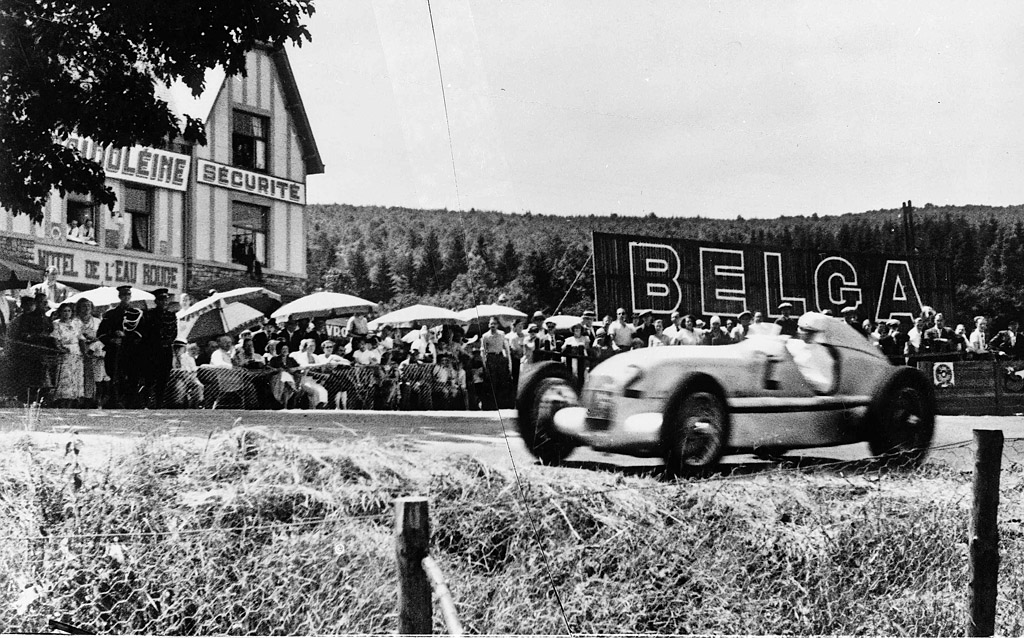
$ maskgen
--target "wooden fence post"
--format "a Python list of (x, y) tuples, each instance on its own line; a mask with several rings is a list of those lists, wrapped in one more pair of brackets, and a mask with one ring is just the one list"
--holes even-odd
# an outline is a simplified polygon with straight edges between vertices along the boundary
[(428, 499), (424, 497), (403, 497), (395, 500), (396, 553), (399, 581), (398, 594), (398, 634), (432, 634), (432, 591), (426, 574), (422, 566), (422, 560), (427, 557), (430, 537)]
[(999, 430), (982, 430), (974, 429), (974, 439), (976, 448), (973, 490), (972, 524), (970, 544), (970, 580), (968, 636), (993, 636), (995, 627), (998, 567), (999, 563), (997, 518), (999, 499), (999, 488), (1003, 442), (1003, 433)]

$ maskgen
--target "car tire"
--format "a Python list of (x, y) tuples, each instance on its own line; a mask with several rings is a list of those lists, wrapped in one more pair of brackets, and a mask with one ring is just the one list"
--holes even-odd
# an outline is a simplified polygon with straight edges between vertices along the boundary
[(934, 389), (925, 377), (917, 369), (906, 367), (893, 368), (892, 373), (875, 394), (865, 418), (868, 434), (868, 441), (870, 452), (892, 466), (913, 469), (922, 463), (930, 447), (934, 434), (936, 404)]
[(684, 387), (667, 403), (662, 439), (667, 473), (673, 477), (699, 476), (717, 465), (723, 456), (729, 436), (729, 421), (725, 403), (720, 394), (712, 387)]
[(521, 384), (516, 403), (517, 413), (517, 428), (528, 450), (545, 465), (559, 465), (578, 447), (572, 439), (557, 431), (553, 421), (554, 415), (560, 408), (578, 404), (578, 397), (569, 371), (563, 366), (555, 362), (545, 362), (535, 365)]

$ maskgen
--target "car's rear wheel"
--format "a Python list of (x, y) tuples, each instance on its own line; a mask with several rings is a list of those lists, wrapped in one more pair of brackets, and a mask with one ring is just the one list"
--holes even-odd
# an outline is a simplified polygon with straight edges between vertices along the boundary
[(566, 369), (553, 361), (540, 364), (531, 372), (531, 376), (522, 385), (517, 400), (517, 428), (528, 450), (544, 464), (557, 465), (566, 459), (577, 446), (572, 439), (559, 432), (554, 425), (554, 415), (563, 408), (579, 405), (579, 398)]
[(935, 410), (934, 390), (921, 373), (912, 368), (897, 368), (895, 373), (882, 387), (871, 404), (868, 415), (869, 445), (870, 451), (894, 467), (914, 468), (920, 465), (926, 456), (934, 436)]
[(717, 465), (724, 453), (728, 435), (728, 420), (724, 403), (720, 396), (709, 389), (702, 388), (687, 391), (670, 401), (665, 416), (666, 429), (663, 436), (666, 468), (671, 476), (689, 476), (698, 475)]

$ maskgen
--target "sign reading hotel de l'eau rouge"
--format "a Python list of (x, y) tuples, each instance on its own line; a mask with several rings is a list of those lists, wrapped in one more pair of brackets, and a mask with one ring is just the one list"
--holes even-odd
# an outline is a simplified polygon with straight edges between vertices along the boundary
[(777, 308), (784, 301), (792, 304), (795, 317), (807, 311), (830, 310), (838, 315), (845, 307), (857, 307), (859, 319), (880, 320), (894, 318), (905, 322), (918, 315), (923, 305), (946, 309), (953, 306), (953, 289), (948, 263), (927, 257), (883, 253), (819, 252), (788, 248), (719, 243), (599, 233), (593, 233), (596, 302), (599, 314), (606, 315), (621, 307), (634, 314), (647, 310), (665, 317), (676, 311), (701, 316), (735, 317), (745, 310), (762, 312), (766, 320), (782, 315)]

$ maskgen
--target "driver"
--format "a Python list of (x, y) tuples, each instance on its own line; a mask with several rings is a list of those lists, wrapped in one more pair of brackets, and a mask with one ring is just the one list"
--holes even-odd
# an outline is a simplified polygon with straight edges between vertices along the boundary
[(787, 340), (786, 345), (800, 373), (818, 394), (824, 394), (831, 391), (835, 382), (835, 360), (833, 354), (824, 343), (824, 334), (829, 322), (836, 320), (820, 313), (808, 312), (800, 317), (797, 323), (797, 333), (795, 337)]

